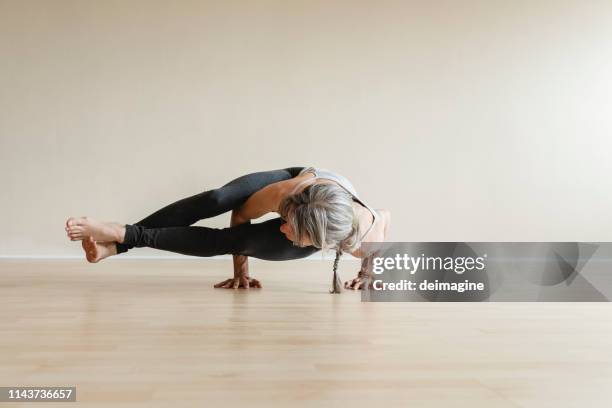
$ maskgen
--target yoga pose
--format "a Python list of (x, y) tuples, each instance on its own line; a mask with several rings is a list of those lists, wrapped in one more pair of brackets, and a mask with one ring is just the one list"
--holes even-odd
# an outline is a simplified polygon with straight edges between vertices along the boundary
[[(359, 198), (354, 187), (345, 177), (327, 170), (313, 167), (291, 167), (281, 169), (251, 173), (237, 178), (220, 187), (185, 198), (164, 207), (134, 224), (98, 221), (90, 217), (70, 217), (66, 222), (65, 230), (72, 241), (81, 240), (86, 259), (94, 264), (107, 257), (125, 252), (134, 247), (149, 247), (184, 254), (204, 257), (232, 253), (234, 264), (234, 277), (215, 284), (216, 288), (243, 288), (262, 287), (258, 280), (250, 277), (248, 271), (248, 256), (269, 260), (286, 260), (306, 257), (322, 249), (335, 249), (333, 292), (338, 294), (340, 285), (336, 271), (341, 254), (346, 252), (363, 259), (361, 269), (356, 278), (346, 282), (345, 287), (351, 289), (362, 289), (366, 280), (366, 269), (368, 257), (360, 248), (362, 241), (381, 242), (386, 239), (390, 218), (389, 211), (380, 209), (375, 211)], [(230, 211), (231, 215), (230, 228), (213, 228), (191, 225), (198, 221)], [(253, 224), (249, 221), (275, 211), (280, 217)]]

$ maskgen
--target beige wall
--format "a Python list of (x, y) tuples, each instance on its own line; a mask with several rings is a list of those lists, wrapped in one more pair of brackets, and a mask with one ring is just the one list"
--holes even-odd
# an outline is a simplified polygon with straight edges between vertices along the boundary
[[(339, 171), (351, 179), (364, 199), (376, 208), (389, 208), (393, 213), (392, 240), (608, 241), (612, 239), (611, 193), (612, 101), (612, 3), (604, 1), (269, 1), (0, 1), (0, 185), (2, 189), (0, 255), (66, 256), (80, 254), (79, 245), (66, 240), (63, 225), (68, 215), (86, 215), (132, 223), (171, 201), (217, 186), (247, 172), (296, 165), (314, 165)], [(225, 214), (198, 224), (223, 227), (230, 221)], [(161, 251), (140, 249), (138, 255), (169, 256)]]

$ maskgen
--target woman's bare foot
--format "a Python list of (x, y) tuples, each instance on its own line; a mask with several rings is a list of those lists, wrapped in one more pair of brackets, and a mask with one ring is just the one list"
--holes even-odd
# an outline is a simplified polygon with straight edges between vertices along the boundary
[(83, 217), (70, 217), (66, 222), (66, 229), (68, 237), (73, 241), (78, 240), (83, 240), (88, 237), (92, 237), (94, 241), (113, 242), (123, 242), (125, 234), (125, 226), (118, 223), (98, 221), (90, 217), (85, 216)]
[(92, 237), (88, 237), (82, 240), (82, 246), (84, 250), (87, 261), (91, 263), (96, 263), (103, 259), (113, 255), (117, 254), (116, 248), (116, 244), (113, 242), (96, 242)]

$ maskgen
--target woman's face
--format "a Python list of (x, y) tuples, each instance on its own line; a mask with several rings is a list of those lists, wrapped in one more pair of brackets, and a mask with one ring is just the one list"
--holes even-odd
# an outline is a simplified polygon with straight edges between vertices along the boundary
[[(296, 238), (294, 232), (291, 227), (291, 225), (283, 220), (283, 221), (280, 227), (281, 232), (283, 232), (287, 238), (288, 239), (293, 242), (297, 244)], [(304, 236), (302, 240), (302, 244), (299, 246), (311, 246), (312, 242), (308, 236)]]

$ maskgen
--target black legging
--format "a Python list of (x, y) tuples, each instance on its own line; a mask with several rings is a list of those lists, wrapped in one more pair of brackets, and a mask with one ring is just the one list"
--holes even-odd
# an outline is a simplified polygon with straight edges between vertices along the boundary
[(305, 167), (291, 167), (282, 169), (251, 173), (237, 178), (218, 188), (206, 191), (180, 200), (157, 211), (135, 224), (126, 224), (124, 243), (117, 243), (117, 253), (122, 253), (133, 247), (149, 247), (189, 255), (205, 257), (226, 254), (244, 255), (267, 260), (286, 260), (306, 257), (320, 250), (313, 246), (301, 247), (294, 245), (280, 230), (283, 221), (279, 217), (258, 223), (248, 223), (226, 228), (213, 228), (191, 225), (199, 220), (215, 216), (237, 208), (245, 202), (251, 194), (272, 183), (295, 177)]

